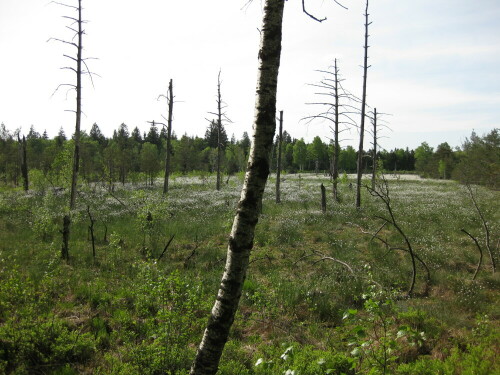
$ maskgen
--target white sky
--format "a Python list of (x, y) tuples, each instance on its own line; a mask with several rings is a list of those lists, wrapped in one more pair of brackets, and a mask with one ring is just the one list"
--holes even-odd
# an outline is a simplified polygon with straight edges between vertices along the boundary
[[(156, 100), (159, 94), (166, 94), (169, 79), (173, 78), (176, 103), (174, 107), (174, 130), (176, 134), (203, 135), (208, 124), (205, 119), (216, 110), (216, 87), (218, 70), (222, 69), (222, 96), (228, 106), (226, 113), (234, 123), (226, 126), (227, 133), (240, 138), (244, 130), (250, 132), (253, 119), (259, 34), (262, 1), (256, 0), (247, 8), (243, 8), (247, 0), (142, 0), (83, 0), (84, 16), (88, 21), (84, 42), (85, 56), (100, 58), (89, 62), (91, 69), (103, 78), (95, 78), (95, 88), (86, 80), (83, 95), (84, 113), (82, 128), (89, 131), (95, 121), (107, 137), (122, 123), (128, 124), (130, 132), (137, 125), (143, 132), (149, 129), (148, 120), (162, 121), (161, 115), (167, 115), (166, 102)], [(446, 140), (452, 147), (460, 145), (473, 129), (483, 134), (500, 125), (500, 4), (499, 0), (371, 0), (369, 12), (371, 16), (368, 88), (368, 103), (379, 111), (393, 114), (388, 119), (392, 131), (383, 131), (388, 137), (379, 141), (387, 149), (407, 147), (414, 148), (424, 141), (435, 147)], [(32, 124), (40, 134), (46, 129), (51, 138), (62, 126), (68, 136), (74, 132), (74, 113), (64, 111), (74, 109), (74, 96), (62, 90), (51, 96), (59, 83), (74, 83), (74, 74), (60, 68), (71, 63), (61, 55), (74, 52), (60, 43), (46, 41), (51, 37), (72, 38), (61, 15), (73, 15), (69, 10), (44, 0), (0, 0), (0, 120), (11, 130), (19, 128), (26, 134)], [(300, 0), (290, 0), (286, 3), (278, 99), (278, 110), (284, 110), (285, 128), (293, 137), (309, 140), (318, 135), (327, 140), (329, 129), (327, 123), (306, 124), (299, 119), (314, 113), (315, 109), (305, 104), (315, 100), (314, 89), (306, 84), (318, 82), (323, 76), (314, 70), (327, 69), (336, 57), (345, 81), (344, 86), (356, 95), (361, 96), (364, 23), (364, 0), (344, 0), (347, 11), (339, 7), (331, 0), (305, 0), (310, 12), (329, 19), (320, 24), (302, 14)], [(345, 132), (343, 145), (356, 144), (357, 131)], [(67, 4), (76, 4), (76, 0), (66, 0)]]

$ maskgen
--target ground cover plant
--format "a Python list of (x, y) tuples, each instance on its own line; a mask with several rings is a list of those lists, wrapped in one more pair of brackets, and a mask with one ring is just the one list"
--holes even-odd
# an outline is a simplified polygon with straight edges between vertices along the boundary
[[(465, 228), (484, 246), (485, 230), (467, 188), (455, 182), (386, 175), (395, 219), (410, 241), (415, 254), (423, 260), (430, 271), (430, 281), (418, 261), (413, 299), (405, 296), (413, 267), (408, 253), (397, 249), (405, 244), (398, 231), (376, 218), (387, 214), (385, 203), (363, 190), (363, 208), (355, 209), (355, 191), (349, 184), (355, 180), (346, 175), (339, 184), (339, 204), (329, 195), (325, 214), (321, 209), (320, 183), (331, 188), (328, 176), (308, 174), (284, 174), (281, 184), (281, 204), (275, 204), (273, 177), (267, 187), (241, 303), (220, 367), (219, 374), (490, 374), (500, 372), (497, 361), (499, 343), (498, 272), (493, 273), (487, 255), (473, 281), (479, 257), (475, 243), (460, 230)], [(225, 178), (220, 191), (215, 191), (213, 174), (172, 175), (168, 195), (163, 196), (159, 182), (154, 187), (137, 184), (117, 185), (113, 191), (98, 184), (82, 185), (73, 220), (70, 261), (60, 260), (59, 224), (68, 192), (48, 187), (26, 191), (2, 187), (0, 204), (0, 373), (14, 374), (187, 374), (224, 269), (227, 240), (242, 181), (242, 174)], [(500, 192), (472, 186), (476, 201), (488, 223), (493, 251), (498, 264)], [(95, 257), (93, 253), (88, 211), (92, 213)]]

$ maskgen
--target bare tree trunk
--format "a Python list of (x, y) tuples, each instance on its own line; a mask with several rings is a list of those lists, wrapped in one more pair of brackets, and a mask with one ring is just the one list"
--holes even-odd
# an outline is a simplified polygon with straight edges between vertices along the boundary
[(333, 172), (332, 176), (333, 180), (333, 196), (335, 201), (339, 201), (338, 192), (338, 173), (339, 151), (339, 96), (338, 85), (339, 83), (338, 76), (337, 59), (335, 59), (334, 64), (334, 75), (335, 81), (334, 85), (335, 97), (335, 101), (334, 106), (335, 106), (334, 129), (334, 141), (333, 164)]
[(320, 185), (321, 193), (321, 208), (323, 213), (325, 213), (327, 208), (326, 197), (326, 190), (323, 184)]
[(282, 145), (282, 141), (283, 119), (283, 111), (280, 111), (279, 128), (278, 149), (277, 163), (276, 180), (276, 203), (280, 203), (281, 202), (280, 195), (280, 187), (281, 171), (281, 167)]
[(28, 191), (29, 187), (28, 173), (27, 158), (27, 149), (25, 136), (23, 134), (22, 142), (21, 140), (18, 133), (17, 138), (18, 136), (18, 141), (20, 146), (21, 172), (23, 180), (23, 187), (24, 191)]
[(368, 5), (369, 1), (366, 0), (365, 19), (365, 29), (364, 60), (364, 64), (363, 68), (364, 72), (363, 79), (363, 87), (361, 109), (360, 137), (360, 139), (358, 151), (357, 166), (356, 207), (358, 210), (361, 206), (361, 184), (363, 164), (362, 162), (363, 154), (364, 127), (365, 121), (366, 99), (367, 74), (368, 66), (368, 27), (370, 23), (368, 21)]
[(372, 189), (375, 189), (376, 185), (377, 162), (377, 110), (378, 109), (374, 108), (373, 129), (373, 150), (372, 163), (373, 161), (372, 170)]
[(173, 110), (173, 82), (171, 78), (169, 83), (168, 110), (168, 118), (166, 148), (165, 171), (163, 191), (164, 196), (168, 191), (169, 178), (170, 170), (171, 156), (172, 152), (171, 147), (172, 118)]
[(89, 217), (90, 223), (89, 229), (91, 237), (92, 249), (93, 260), (95, 264), (96, 259), (95, 242), (94, 229), (94, 225), (95, 221), (91, 214), (89, 205), (87, 205), (87, 213)]
[(227, 258), (225, 269), (216, 301), (213, 307), (209, 321), (190, 372), (191, 375), (213, 374), (217, 372), (219, 361), (237, 310), (247, 270), (254, 237), (255, 227), (258, 221), (258, 207), (261, 202), (269, 171), (270, 162), (269, 157), (273, 142), (276, 124), (276, 99), (278, 72), (280, 62), (284, 0), (266, 0), (265, 5), (260, 50), (258, 55), (259, 63), (255, 115), (253, 129), (253, 140), (241, 195), (229, 240)]
[(218, 78), (218, 97), (217, 101), (218, 105), (217, 132), (217, 174), (216, 190), (220, 190), (221, 186), (221, 177), (220, 173), (221, 165), (221, 137), (222, 117), (222, 113), (221, 104), (222, 106), (221, 97), (221, 83), (220, 79), (221, 71), (219, 71)]
[(63, 221), (63, 228), (62, 232), (63, 236), (63, 242), (61, 252), (61, 257), (66, 260), (69, 260), (69, 242), (71, 219), (71, 211), (74, 210), (77, 191), (77, 183), (79, 167), (80, 143), (81, 106), (81, 95), (82, 55), (82, 38), (83, 34), (82, 25), (82, 11), (81, 0), (78, 0), (78, 18), (77, 22), (78, 26), (78, 31), (77, 54), (76, 61), (77, 65), (76, 72), (77, 79), (76, 90), (76, 119), (74, 141), (73, 169), (72, 172), (70, 196), (69, 209), (65, 215)]

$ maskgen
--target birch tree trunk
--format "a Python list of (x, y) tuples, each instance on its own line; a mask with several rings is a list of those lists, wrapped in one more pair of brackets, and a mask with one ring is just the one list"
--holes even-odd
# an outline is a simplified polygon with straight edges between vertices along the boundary
[(217, 297), (190, 373), (192, 375), (216, 374), (218, 368), (219, 361), (237, 310), (249, 262), (250, 253), (253, 246), (254, 233), (258, 218), (258, 210), (269, 173), (270, 161), (270, 152), (272, 147), (276, 124), (276, 103), (277, 81), (280, 62), (284, 0), (266, 0), (265, 4), (260, 48), (258, 57), (259, 61), (254, 122), (253, 127), (253, 139), (245, 179), (229, 239), (227, 257), (225, 268)]

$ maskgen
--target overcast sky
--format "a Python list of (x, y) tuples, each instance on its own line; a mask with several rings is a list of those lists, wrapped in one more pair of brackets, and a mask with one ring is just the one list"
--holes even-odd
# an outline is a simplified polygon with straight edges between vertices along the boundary
[[(84, 42), (84, 57), (98, 57), (89, 61), (90, 68), (102, 77), (95, 77), (95, 88), (85, 79), (83, 98), (84, 117), (81, 128), (88, 131), (95, 122), (107, 137), (124, 122), (131, 132), (136, 125), (143, 131), (149, 130), (148, 120), (162, 121), (161, 115), (167, 115), (166, 101), (157, 101), (158, 94), (166, 94), (169, 78), (173, 78), (175, 99), (173, 128), (176, 134), (203, 135), (208, 124), (205, 119), (216, 110), (217, 73), (222, 70), (222, 96), (227, 105), (226, 113), (233, 123), (226, 126), (227, 133), (240, 138), (244, 130), (251, 132), (254, 109), (258, 48), (263, 2), (255, 0), (246, 8), (246, 0), (142, 0), (83, 0), (84, 18), (88, 20)], [(379, 111), (392, 114), (387, 119), (392, 130), (385, 130), (381, 145), (387, 149), (419, 146), (424, 140), (434, 147), (443, 142), (458, 147), (473, 129), (481, 135), (500, 125), (500, 2), (496, 0), (371, 0), (369, 12), (371, 21), (369, 45), (368, 103)], [(46, 41), (51, 37), (70, 39), (72, 35), (65, 27), (67, 23), (62, 15), (73, 15), (69, 9), (51, 3), (47, 0), (0, 0), (0, 120), (11, 130), (19, 128), (26, 134), (32, 124), (41, 134), (45, 129), (52, 138), (62, 126), (68, 136), (74, 132), (74, 113), (65, 111), (75, 109), (74, 95), (61, 90), (51, 97), (59, 83), (74, 83), (74, 73), (59, 69), (71, 63), (62, 56), (74, 52), (60, 43)], [(319, 134), (326, 142), (330, 134), (329, 123), (307, 123), (299, 120), (319, 110), (305, 104), (315, 100), (314, 89), (307, 83), (316, 83), (324, 77), (315, 70), (325, 70), (337, 59), (348, 90), (360, 97), (362, 86), (364, 0), (344, 0), (347, 11), (336, 5), (333, 0), (305, 0), (310, 12), (329, 19), (320, 24), (303, 15), (300, 0), (289, 0), (285, 5), (283, 44), (278, 93), (278, 110), (284, 110), (285, 128), (293, 137), (309, 140)], [(343, 146), (357, 143), (357, 131), (343, 132)], [(77, 4), (76, 0), (65, 0), (69, 4)]]

